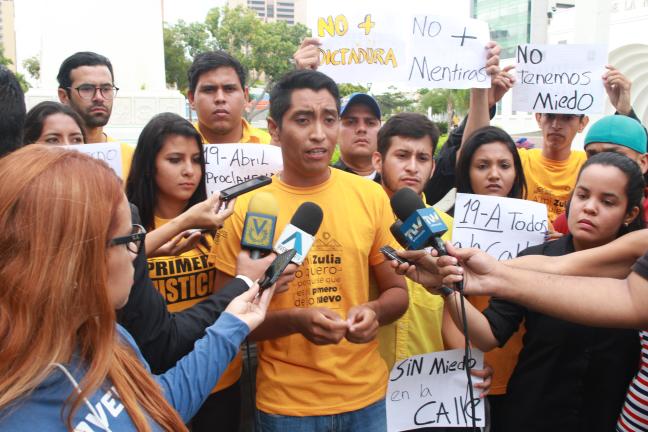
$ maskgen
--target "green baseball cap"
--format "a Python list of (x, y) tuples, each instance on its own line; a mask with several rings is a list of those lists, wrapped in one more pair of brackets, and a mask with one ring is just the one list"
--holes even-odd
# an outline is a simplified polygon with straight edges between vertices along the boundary
[(632, 118), (624, 115), (609, 115), (599, 120), (592, 125), (585, 138), (585, 148), (588, 144), (595, 143), (608, 143), (623, 146), (631, 149), (641, 154), (647, 153), (647, 138), (646, 131), (640, 123)]

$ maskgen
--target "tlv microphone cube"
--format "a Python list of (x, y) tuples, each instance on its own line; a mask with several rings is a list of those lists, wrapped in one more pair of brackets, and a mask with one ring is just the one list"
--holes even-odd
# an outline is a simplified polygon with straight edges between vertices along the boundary
[(407, 249), (416, 250), (422, 249), (429, 245), (430, 239), (435, 235), (440, 237), (447, 231), (447, 227), (443, 221), (434, 209), (431, 207), (417, 210), (410, 215), (403, 223), (401, 230), (409, 245)]
[(276, 224), (276, 216), (266, 214), (249, 212), (248, 210), (245, 220), (242, 234), (241, 245), (244, 247), (251, 249), (272, 250), (272, 245)]

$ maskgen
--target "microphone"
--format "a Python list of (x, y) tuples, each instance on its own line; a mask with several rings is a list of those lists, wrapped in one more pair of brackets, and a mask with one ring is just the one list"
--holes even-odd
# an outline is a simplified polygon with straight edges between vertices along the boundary
[(315, 235), (320, 227), (323, 219), (323, 213), (321, 208), (317, 204), (310, 202), (303, 202), (296, 211), (291, 219), (289, 224), (285, 227), (274, 246), (274, 251), (280, 254), (290, 249), (295, 249), (296, 253), (291, 261), (297, 265), (301, 265), (306, 257), (315, 240)]
[(418, 194), (411, 189), (407, 188), (403, 188), (396, 192), (392, 197), (390, 201), (393, 211), (403, 223), (399, 230), (406, 240), (409, 248), (416, 250), (431, 246), (437, 250), (440, 255), (448, 255), (441, 237), (447, 231), (447, 227), (441, 218), (432, 207), (426, 207)]
[[(409, 249), (408, 241), (401, 231), (403, 224), (399, 219), (390, 226), (390, 230), (393, 236), (400, 245), (405, 249)], [(446, 296), (451, 294), (455, 291), (450, 288), (442, 285), (439, 289), (442, 296)], [(414, 264), (413, 262), (407, 261), (410, 264)]]
[(390, 227), (390, 231), (392, 235), (402, 248), (409, 249), (409, 243), (407, 239), (401, 231), (402, 226), (403, 222), (397, 219)]
[(272, 245), (276, 224), (277, 215), (279, 211), (278, 203), (271, 193), (262, 191), (254, 195), (250, 200), (244, 223), (241, 240), (241, 244), (242, 248), (249, 250), (251, 259), (258, 259), (266, 255), (272, 251)]

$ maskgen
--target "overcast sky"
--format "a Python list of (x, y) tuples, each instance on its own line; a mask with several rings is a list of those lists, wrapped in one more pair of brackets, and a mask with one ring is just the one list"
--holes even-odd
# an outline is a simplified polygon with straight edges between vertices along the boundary
[[(67, 23), (56, 23), (42, 16), (37, 12), (42, 9), (45, 2), (53, 0), (15, 0), (15, 10), (16, 44), (19, 70), (22, 70), (22, 61), (26, 58), (39, 54), (41, 45), (42, 31), (43, 26), (58, 25), (69, 25), (75, 22), (75, 13), (74, 8), (66, 11)], [(226, 4), (227, 0), (164, 0), (165, 22), (174, 23), (181, 19), (188, 22), (203, 21), (209, 9)], [(119, 22), (101, 26), (101, 31), (105, 32), (107, 37), (114, 31), (119, 31)], [(111, 2), (103, 2), (107, 5), (111, 5)], [(66, 2), (60, 1), (61, 6)]]
[(177, 22), (180, 18), (187, 22), (202, 21), (209, 9), (226, 4), (227, 0), (164, 0), (165, 21), (172, 23)]

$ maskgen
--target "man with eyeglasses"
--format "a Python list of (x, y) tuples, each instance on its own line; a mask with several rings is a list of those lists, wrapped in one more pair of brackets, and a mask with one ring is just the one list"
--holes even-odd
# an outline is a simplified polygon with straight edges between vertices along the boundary
[[(106, 134), (103, 129), (110, 119), (114, 99), (119, 89), (114, 84), (114, 78), (112, 65), (108, 58), (93, 52), (77, 52), (63, 61), (60, 67), (57, 77), (59, 85), (58, 94), (60, 102), (69, 106), (80, 115), (84, 122), (87, 139), (87, 143), (101, 143), (115, 141)], [(134, 150), (130, 144), (121, 143), (122, 172), (125, 179), (128, 175)]]

